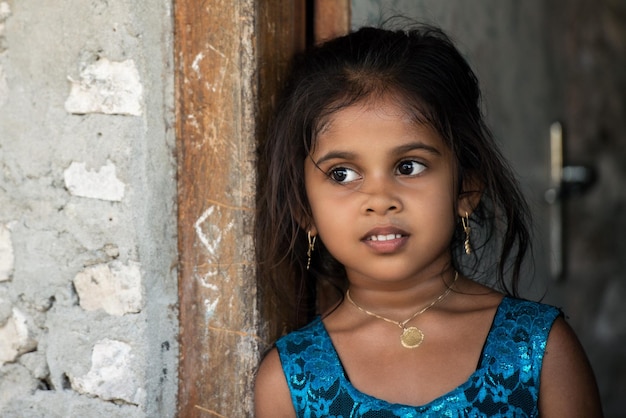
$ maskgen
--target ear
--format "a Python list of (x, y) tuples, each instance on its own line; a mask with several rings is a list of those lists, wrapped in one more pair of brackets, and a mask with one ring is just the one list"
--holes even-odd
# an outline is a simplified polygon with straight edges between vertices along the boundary
[(318, 233), (313, 217), (309, 214), (304, 214), (299, 216), (298, 217), (298, 223), (301, 229), (306, 232), (310, 232), (311, 236), (316, 236)]
[(484, 188), (482, 183), (474, 176), (467, 175), (464, 179), (458, 198), (457, 209), (458, 215), (461, 217), (471, 214), (478, 205), (482, 196), (483, 190)]
[(309, 226), (304, 230), (310, 232), (311, 236), (313, 237), (318, 235), (318, 232), (316, 227), (313, 221), (311, 219), (311, 222), (309, 222)]

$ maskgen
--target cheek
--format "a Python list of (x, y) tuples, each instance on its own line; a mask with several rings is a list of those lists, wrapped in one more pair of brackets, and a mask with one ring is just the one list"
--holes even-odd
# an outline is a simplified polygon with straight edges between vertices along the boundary
[(310, 204), (312, 216), (312, 225), (315, 229), (311, 231), (318, 234), (328, 247), (334, 246), (328, 240), (334, 241), (341, 237), (347, 237), (352, 235), (352, 229), (355, 224), (356, 218), (353, 208), (350, 207), (350, 202), (346, 201), (342, 202), (328, 193), (318, 192), (313, 192), (310, 196)]
[(315, 189), (311, 190), (312, 191), (307, 190), (307, 194), (309, 201), (309, 206), (311, 210), (312, 222), (316, 228), (324, 228), (324, 226), (330, 222), (332, 225), (333, 216), (330, 216), (334, 213), (336, 218), (340, 214), (333, 210), (333, 204), (327, 196)]
[(443, 235), (453, 232), (456, 224), (456, 200), (452, 191), (446, 191), (440, 190), (435, 193), (430, 193), (428, 197), (423, 195), (418, 199), (414, 200), (412, 212), (421, 219), (421, 222), (426, 225), (431, 225), (440, 230)]
[(303, 162), (304, 168), (304, 185), (307, 202), (312, 214), (314, 215), (314, 208), (316, 201), (316, 191), (317, 187), (313, 184), (315, 179), (315, 167), (308, 159)]

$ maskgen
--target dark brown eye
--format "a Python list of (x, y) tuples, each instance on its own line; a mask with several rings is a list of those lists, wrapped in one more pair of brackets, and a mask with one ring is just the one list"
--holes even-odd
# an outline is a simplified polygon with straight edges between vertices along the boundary
[(345, 167), (338, 167), (330, 170), (328, 176), (334, 181), (338, 183), (348, 183), (356, 180), (360, 177), (355, 171)]
[(417, 161), (411, 160), (406, 160), (399, 163), (397, 169), (398, 174), (403, 175), (409, 176), (413, 176), (418, 174), (422, 172), (426, 167), (422, 164)]

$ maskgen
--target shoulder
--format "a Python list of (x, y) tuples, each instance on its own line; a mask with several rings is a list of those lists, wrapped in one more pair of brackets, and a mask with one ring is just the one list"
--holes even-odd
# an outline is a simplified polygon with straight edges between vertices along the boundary
[(320, 318), (318, 318), (308, 325), (284, 336), (277, 341), (275, 348), (270, 350), (260, 364), (255, 381), (255, 414), (256, 418), (271, 417), (295, 417), (295, 413), (288, 379), (299, 371), (298, 358), (316, 356), (311, 350), (319, 350), (319, 336), (325, 331)]
[(540, 412), (542, 417), (601, 417), (602, 415), (598, 391), (594, 375), (583, 348), (572, 329), (561, 315), (555, 321), (549, 334), (542, 366), (539, 405)]
[(317, 345), (325, 334), (325, 329), (320, 317), (300, 329), (293, 331), (282, 337), (275, 343), (281, 358), (285, 361), (286, 356), (294, 354), (299, 354), (306, 350), (311, 346)]
[(561, 310), (550, 305), (511, 297), (504, 297), (499, 307), (494, 320), (494, 327), (504, 329), (511, 331), (516, 330), (523, 333), (517, 337), (520, 338), (526, 336), (522, 339), (527, 341), (534, 349), (540, 360), (544, 353), (546, 341), (553, 325), (556, 319), (562, 315)]
[(273, 348), (265, 357), (260, 365), (256, 376), (254, 393), (255, 415), (257, 418), (270, 417), (295, 417), (295, 412), (291, 400), (290, 392), (283, 372), (281, 363), (277, 349)]
[(511, 315), (517, 315), (526, 316), (535, 320), (543, 318), (550, 322), (554, 321), (562, 312), (556, 307), (542, 303), (507, 296), (503, 298), (501, 305), (501, 309)]
[[(483, 364), (488, 364), (491, 372), (499, 374), (504, 370), (508, 371), (505, 375), (513, 371), (512, 367), (519, 371), (519, 377), (524, 384), (538, 387), (541, 377), (542, 364), (550, 331), (555, 321), (561, 314), (561, 310), (548, 305), (507, 296), (502, 299), (496, 311), (488, 337), (483, 350)], [(518, 355), (525, 352), (523, 356)]]
[(493, 323), (493, 330), (501, 334), (516, 334), (515, 337), (520, 343), (524, 342), (528, 343), (533, 350), (536, 356), (538, 361), (541, 361), (549, 334), (555, 320), (562, 315), (561, 310), (550, 305), (507, 296), (502, 299), (496, 312)]

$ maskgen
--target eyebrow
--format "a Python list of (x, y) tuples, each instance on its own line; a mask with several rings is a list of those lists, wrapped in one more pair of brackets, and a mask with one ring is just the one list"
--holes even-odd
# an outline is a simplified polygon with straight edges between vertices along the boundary
[[(393, 155), (401, 155), (414, 150), (423, 150), (431, 154), (438, 156), (442, 155), (441, 151), (435, 147), (419, 142), (411, 142), (397, 147), (392, 151)], [(318, 166), (327, 161), (335, 159), (353, 159), (357, 156), (355, 153), (344, 151), (330, 151), (322, 156), (316, 161), (313, 162)]]
[(327, 161), (335, 159), (351, 159), (355, 158), (356, 154), (350, 152), (338, 151), (331, 151), (326, 154), (325, 154), (316, 161), (314, 161), (315, 165), (319, 165)]

